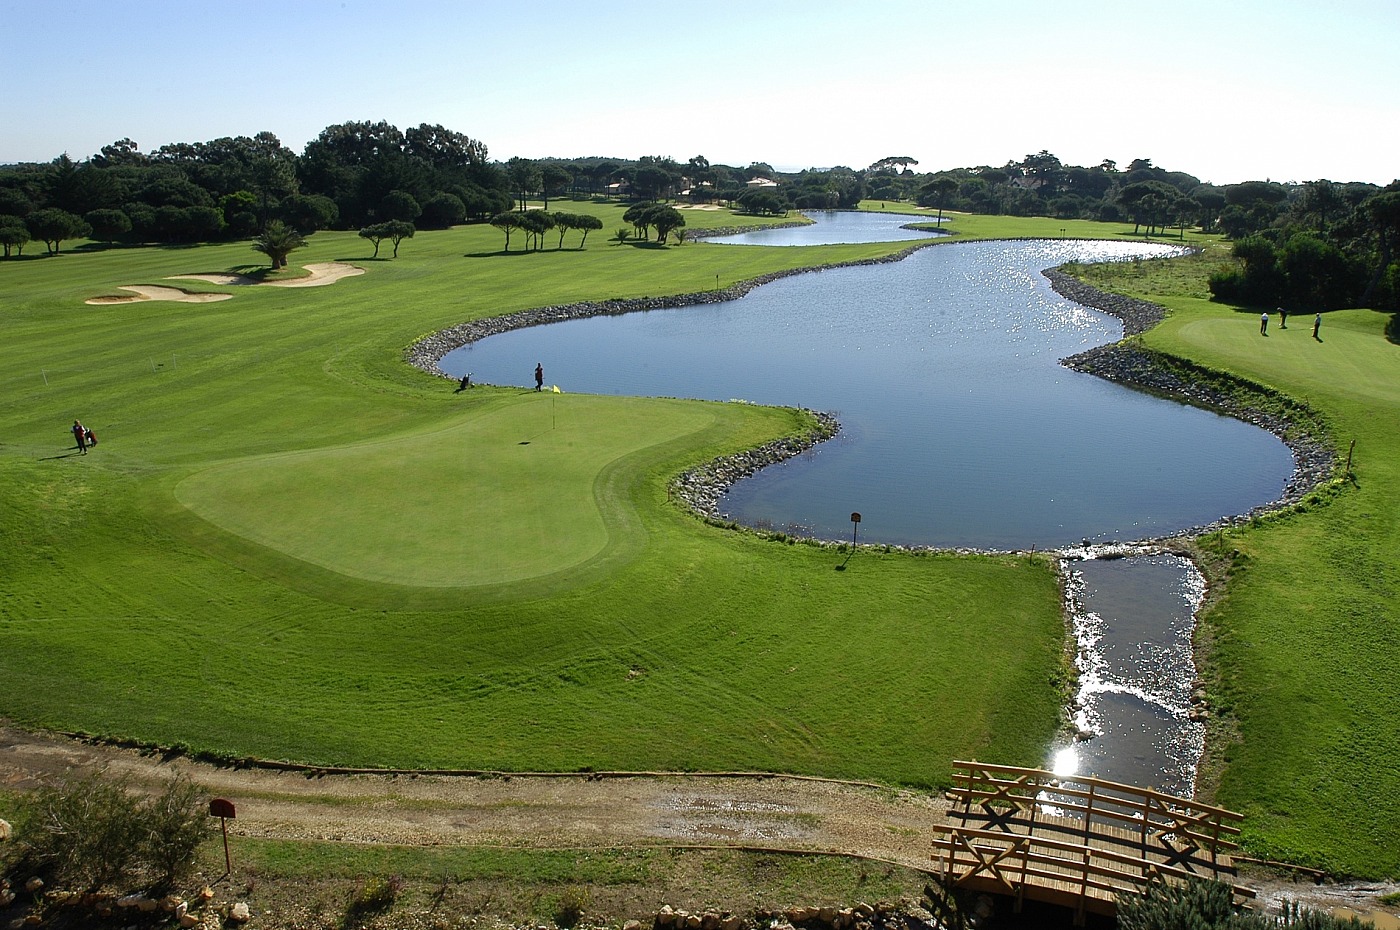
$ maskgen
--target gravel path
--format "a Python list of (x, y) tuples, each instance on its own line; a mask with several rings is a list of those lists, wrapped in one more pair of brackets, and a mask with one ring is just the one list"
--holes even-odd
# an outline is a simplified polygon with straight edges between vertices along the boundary
[(630, 846), (737, 846), (855, 854), (924, 870), (930, 866), (932, 825), (943, 821), (947, 803), (938, 796), (840, 782), (783, 777), (655, 775), (621, 776), (477, 776), (333, 774), (225, 767), (0, 726), (0, 785), (25, 790), (70, 774), (100, 769), (129, 778), (133, 785), (158, 784), (180, 771), (211, 793), (234, 801), (239, 816), (228, 824), (232, 835), (407, 845), (475, 845), (545, 848), (600, 848)]

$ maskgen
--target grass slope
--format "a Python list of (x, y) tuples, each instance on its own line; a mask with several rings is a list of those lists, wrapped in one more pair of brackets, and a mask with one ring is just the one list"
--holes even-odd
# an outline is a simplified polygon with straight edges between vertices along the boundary
[[(804, 414), (758, 407), (479, 389), (463, 394), (402, 364), (402, 349), (420, 335), (466, 319), (575, 300), (701, 291), (772, 271), (887, 255), (900, 245), (775, 248), (609, 246), (594, 236), (587, 249), (503, 254), (498, 230), (470, 227), (416, 236), (394, 261), (368, 261), (369, 245), (350, 234), (318, 233), (293, 264), (348, 259), (368, 273), (319, 289), (241, 288), (182, 281), (180, 287), (235, 295), (222, 303), (83, 303), (127, 284), (164, 284), (168, 275), (246, 270), (253, 255), (244, 243), (181, 249), (94, 249), (3, 265), (0, 506), (9, 541), (0, 554), (0, 711), (20, 722), (230, 753), (331, 763), (531, 769), (757, 769), (808, 772), (916, 784), (940, 784), (958, 755), (1036, 764), (1057, 722), (1063, 633), (1056, 576), (1049, 560), (862, 553), (840, 574), (832, 551), (708, 527), (667, 500), (667, 479), (685, 466), (806, 428)], [(87, 457), (69, 455), (66, 427), (76, 415), (97, 432), (102, 444)], [(693, 212), (694, 225), (730, 225), (750, 219)], [(619, 207), (582, 205), (621, 227)]]
[(1246, 838), (1253, 853), (1300, 862), (1342, 873), (1375, 877), (1400, 875), (1400, 626), (1400, 506), (1394, 491), (1400, 475), (1400, 348), (1384, 339), (1386, 316), (1361, 308), (1324, 314), (1318, 340), (1312, 339), (1312, 314), (1290, 317), (1289, 329), (1281, 330), (1275, 315), (1267, 337), (1259, 335), (1258, 308), (1235, 308), (1205, 301), (1205, 276), (1225, 257), (1222, 249), (1213, 249), (1195, 260), (1087, 270), (1094, 280), (1168, 305), (1172, 316), (1143, 338), (1150, 346), (1247, 377), (1307, 403), (1326, 417), (1341, 460), (1355, 439), (1354, 480), (1321, 492), (1296, 512), (1224, 535), (1225, 548), (1238, 551), (1225, 596), (1205, 618), (1214, 635), (1215, 701), (1238, 729), (1238, 739), (1219, 748), (1225, 763), (1217, 801), (1248, 814)]

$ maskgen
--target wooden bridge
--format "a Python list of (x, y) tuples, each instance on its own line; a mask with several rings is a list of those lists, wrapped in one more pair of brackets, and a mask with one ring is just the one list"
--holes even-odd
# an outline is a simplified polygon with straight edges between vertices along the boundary
[(1088, 912), (1114, 916), (1119, 895), (1139, 893), (1155, 881), (1184, 882), (1192, 878), (1214, 879), (1232, 885), (1237, 904), (1247, 904), (1256, 893), (1234, 883), (1235, 871), (1228, 852), (1236, 848), (1241, 815), (1159, 792), (1092, 778), (1064, 778), (1043, 770), (955, 761), (949, 824), (936, 828), (945, 835), (934, 840), (934, 859), (950, 887), (1014, 896), (1018, 913), (1024, 899), (1073, 908), (1079, 924)]

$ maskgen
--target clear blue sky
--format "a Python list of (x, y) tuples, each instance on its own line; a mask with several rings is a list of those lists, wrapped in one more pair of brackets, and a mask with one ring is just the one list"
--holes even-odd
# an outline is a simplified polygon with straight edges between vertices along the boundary
[(0, 0), (7, 83), (0, 95), (0, 163), (88, 157), (110, 142), (129, 136), (146, 152), (165, 144), (270, 131), (297, 152), (325, 126), (351, 120), (386, 120), (402, 129), (434, 122), (484, 141), (492, 158), (668, 155), (738, 165), (764, 160), (782, 169), (866, 165), (886, 155), (912, 155), (924, 170), (1003, 163), (1046, 148), (1072, 165), (1141, 158), (1218, 183), (1261, 179), (1389, 182), (1400, 175), (1400, 3), (1395, 0), (1098, 2), (1087, 0), (877, 0), (713, 0), (702, 4), (648, 0), (373, 0)]

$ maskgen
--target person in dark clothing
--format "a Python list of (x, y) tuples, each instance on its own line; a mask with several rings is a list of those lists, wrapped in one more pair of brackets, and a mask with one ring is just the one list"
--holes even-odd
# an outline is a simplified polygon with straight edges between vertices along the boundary
[(538, 392), (542, 390), (543, 381), (544, 379), (542, 363), (537, 363), (534, 373), (535, 385), (535, 390)]
[(1286, 329), (1286, 322), (1288, 314), (1286, 309), (1280, 306), (1277, 309), (1280, 319), (1280, 329)]
[(75, 439), (77, 448), (81, 454), (87, 454), (88, 440), (88, 430), (82, 425), (80, 421), (75, 419), (71, 431)]

